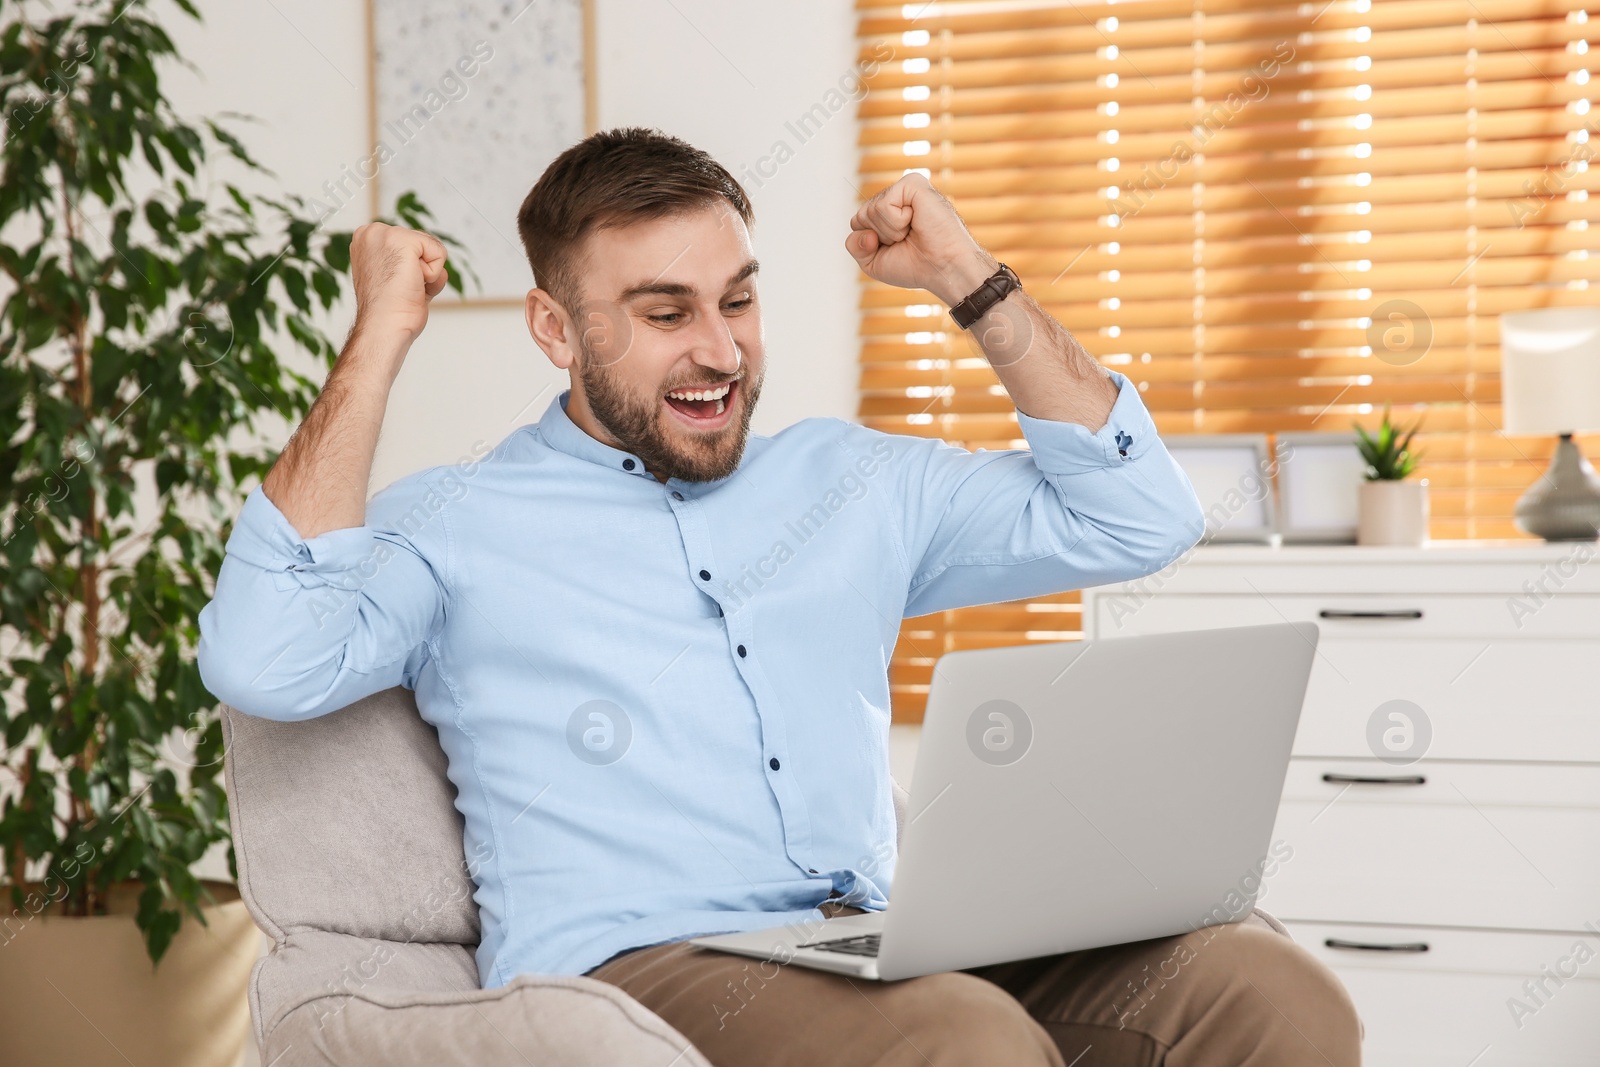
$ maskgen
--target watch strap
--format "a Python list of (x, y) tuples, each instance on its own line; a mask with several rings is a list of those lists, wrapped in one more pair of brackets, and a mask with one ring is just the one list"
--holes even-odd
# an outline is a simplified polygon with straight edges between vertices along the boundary
[(950, 311), (952, 318), (961, 329), (966, 329), (983, 317), (986, 312), (1012, 292), (1021, 288), (1020, 278), (1005, 264), (1000, 262), (998, 269), (971, 294), (959, 303), (953, 306)]

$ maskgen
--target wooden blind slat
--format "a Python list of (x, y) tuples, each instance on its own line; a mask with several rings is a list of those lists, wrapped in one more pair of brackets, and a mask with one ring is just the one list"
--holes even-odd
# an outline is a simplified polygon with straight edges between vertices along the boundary
[[(988, 89), (1048, 84), (1090, 93), (1108, 73), (1127, 81), (1126, 91), (1181, 99), (1188, 96), (1198, 73), (1207, 95), (1248, 94), (1271, 90), (1294, 91), (1369, 85), (1373, 87), (1455, 85), (1470, 76), (1482, 83), (1538, 78), (1557, 78), (1577, 70), (1592, 70), (1595, 55), (1561, 48), (1542, 48), (1430, 58), (1415, 57), (1374, 62), (1366, 69), (1297, 48), (1287, 40), (1226, 47), (1228, 60), (1207, 50), (1205, 67), (1196, 69), (1193, 49), (1174, 49), (1159, 53), (1120, 52), (1117, 59), (1087, 65), (1080, 59), (1046, 58), (941, 62), (927, 71), (905, 69), (905, 64), (886, 64), (864, 79), (870, 91), (899, 90), (907, 86), (930, 86), (936, 91), (951, 90), (956, 95)], [(1251, 69), (1276, 57), (1291, 64), (1280, 74)], [(1114, 93), (1102, 89), (1102, 94), (1120, 99), (1121, 84)], [(1305, 67), (1315, 59), (1326, 60), (1320, 68)], [(1253, 73), (1257, 82), (1247, 83), (1243, 77)]]
[[(1090, 23), (1056, 28), (1031, 28), (1022, 32), (931, 34), (927, 44), (907, 44), (902, 40), (890, 39), (895, 60), (923, 58), (958, 61), (1059, 55), (1065, 53), (1092, 54), (1114, 40), (1121, 51), (1141, 57), (1158, 48), (1192, 51), (1193, 19), (1148, 20), (1122, 17), (1119, 29), (1109, 34)], [(1474, 30), (1461, 21), (1409, 30), (1396, 28), (1363, 42), (1346, 27), (1329, 26), (1305, 42), (1295, 27), (1297, 54), (1314, 53), (1319, 59), (1368, 57), (1377, 60), (1463, 53), (1474, 46), (1481, 52), (1525, 50), (1585, 40), (1585, 24), (1547, 17), (1528, 20), (1503, 19)], [(1230, 48), (1245, 47), (1225, 42), (1207, 45), (1206, 62), (1214, 66), (1239, 65), (1240, 59)], [(882, 60), (878, 39), (863, 43), (857, 58), (864, 64)]]
[[(1193, 0), (1114, 0), (1010, 9), (1001, 8), (981, 9), (946, 14), (937, 6), (918, 4), (891, 6), (860, 0), (856, 7), (864, 13), (857, 30), (862, 38), (897, 36), (908, 31), (983, 33), (1095, 25), (1112, 16), (1127, 24), (1165, 20), (1175, 28), (1188, 22), (1197, 5)], [(1324, 32), (1370, 27), (1372, 31), (1461, 26), (1476, 21), (1486, 26), (1536, 17), (1561, 17), (1571, 12), (1593, 13), (1585, 0), (1384, 0), (1364, 5), (1354, 0), (1337, 0), (1329, 5), (1318, 5), (1314, 26)], [(1208, 0), (1201, 6), (1217, 30), (1237, 34), (1252, 27), (1274, 26), (1286, 30), (1308, 28), (1314, 19), (1300, 3), (1278, 5), (1247, 0)]]

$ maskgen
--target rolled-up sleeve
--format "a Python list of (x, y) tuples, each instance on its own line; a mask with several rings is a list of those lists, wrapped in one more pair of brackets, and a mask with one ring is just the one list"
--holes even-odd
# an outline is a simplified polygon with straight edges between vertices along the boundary
[(412, 687), (427, 654), (427, 643), (443, 624), (446, 599), (440, 570), (444, 569), (443, 502), (418, 475), (393, 484), (368, 502), (366, 524), (304, 539), (259, 487), (247, 497), (228, 541), (213, 600), (200, 612), (199, 670), (210, 693), (244, 713), (280, 720), (303, 719), (325, 714), (370, 694), (399, 684)]
[(907, 617), (958, 607), (1026, 598), (1136, 578), (1167, 566), (1197, 541), (1204, 529), (1204, 516), (1189, 479), (1164, 447), (1134, 384), (1122, 374), (1111, 375), (1119, 391), (1105, 426), (1092, 432), (1082, 424), (1044, 420), (1017, 413), (1029, 449), (971, 452), (937, 440), (895, 436), (896, 502), (903, 556), (910, 573)]

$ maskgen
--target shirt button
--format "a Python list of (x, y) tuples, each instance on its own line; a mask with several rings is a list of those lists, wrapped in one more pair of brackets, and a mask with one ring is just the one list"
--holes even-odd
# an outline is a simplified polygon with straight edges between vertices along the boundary
[(629, 458), (622, 461), (623, 470), (633, 471), (636, 465), (633, 459)]
[(747, 653), (746, 647), (742, 644), (737, 647), (737, 654), (742, 658), (746, 657)]
[(702, 569), (698, 572), (701, 580), (705, 581), (709, 581), (711, 577), (710, 571)]
[(675, 500), (682, 501), (685, 499), (682, 493), (678, 491), (673, 491), (671, 495)]
[(775, 771), (780, 769), (780, 762), (776, 756), (769, 759), (769, 767)]

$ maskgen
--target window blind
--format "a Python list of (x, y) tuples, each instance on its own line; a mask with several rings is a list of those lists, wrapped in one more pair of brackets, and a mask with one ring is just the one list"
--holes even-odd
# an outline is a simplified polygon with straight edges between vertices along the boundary
[[(1105, 364), (1133, 378), (1163, 433), (1350, 431), (1353, 422), (1374, 427), (1387, 403), (1402, 424), (1423, 420), (1421, 477), (1429, 479), (1435, 539), (1514, 537), (1512, 506), (1547, 463), (1554, 441), (1500, 433), (1498, 316), (1502, 311), (1596, 302), (1590, 227), (1600, 209), (1591, 159), (1594, 0), (1320, 0), (1314, 3), (1178, 0), (1077, 3), (962, 2), (887, 6), (858, 3), (861, 59), (882, 59), (859, 106), (860, 190), (864, 199), (911, 169), (922, 169), (955, 203), (979, 241), (1018, 272), (1028, 290)], [(984, 359), (933, 296), (864, 281), (861, 292), (860, 419), (878, 429), (940, 437), (970, 448), (1023, 447), (1011, 403)], [(919, 721), (934, 658), (948, 650), (1071, 638), (1080, 632), (1076, 593), (907, 620), (891, 671), (897, 721)]]

